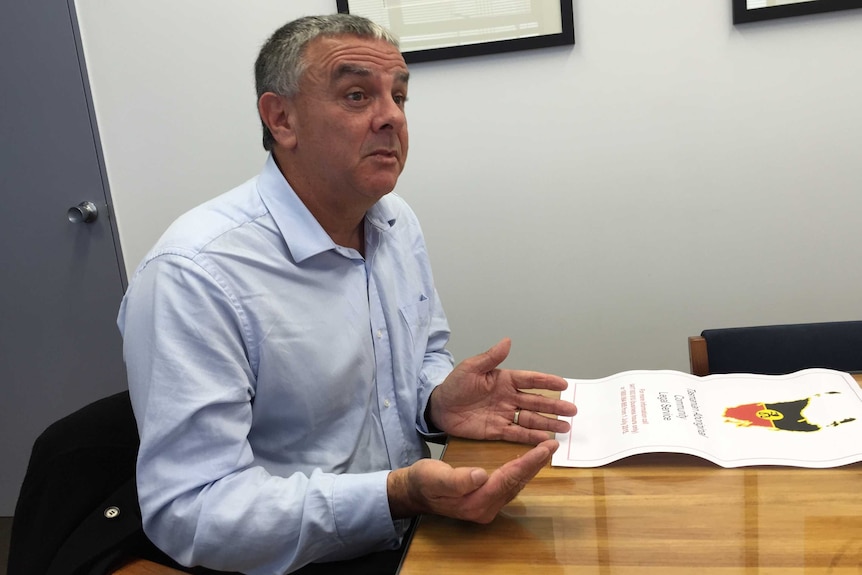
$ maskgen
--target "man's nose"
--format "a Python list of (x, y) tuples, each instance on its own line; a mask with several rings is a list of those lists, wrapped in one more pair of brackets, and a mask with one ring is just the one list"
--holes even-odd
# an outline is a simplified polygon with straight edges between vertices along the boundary
[(391, 98), (385, 98), (378, 101), (378, 109), (374, 121), (373, 129), (376, 131), (390, 129), (397, 131), (402, 128), (406, 121), (406, 117), (403, 108)]

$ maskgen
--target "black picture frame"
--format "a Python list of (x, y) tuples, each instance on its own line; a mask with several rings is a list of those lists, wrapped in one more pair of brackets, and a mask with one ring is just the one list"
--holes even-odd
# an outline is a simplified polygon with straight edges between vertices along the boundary
[[(548, 23), (552, 26), (559, 24), (559, 32), (539, 34), (533, 36), (483, 40), (479, 41), (452, 45), (436, 46), (433, 40), (424, 45), (420, 44), (411, 46), (406, 36), (395, 29), (390, 28), (397, 35), (401, 36), (403, 57), (407, 63), (413, 63), (483, 55), (557, 46), (574, 45), (575, 41), (574, 30), (574, 22), (572, 0), (559, 0), (559, 22), (555, 19)], [(358, 0), (337, 0), (337, 9), (339, 13), (354, 13), (377, 21), (374, 15), (351, 10), (351, 4), (359, 4)], [(388, 27), (388, 22), (377, 22)], [(440, 26), (446, 26), (445, 22), (439, 22)], [(502, 14), (498, 18), (505, 18)]]
[(787, 0), (789, 3), (779, 5), (749, 8), (749, 0), (733, 0), (733, 23), (737, 24), (819, 13), (858, 8), (862, 8), (862, 0), (813, 0), (795, 1)]

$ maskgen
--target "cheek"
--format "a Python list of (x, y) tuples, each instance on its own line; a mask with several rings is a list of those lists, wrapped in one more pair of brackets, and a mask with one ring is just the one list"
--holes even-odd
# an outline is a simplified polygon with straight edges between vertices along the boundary
[(409, 140), (408, 131), (406, 125), (402, 130), (399, 138), (401, 144), (403, 157), (406, 159), (407, 154), (409, 146)]

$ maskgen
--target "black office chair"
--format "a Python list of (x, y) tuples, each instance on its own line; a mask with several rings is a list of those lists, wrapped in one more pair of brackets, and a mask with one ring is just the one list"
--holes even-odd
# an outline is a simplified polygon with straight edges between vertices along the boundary
[(790, 373), (803, 369), (819, 367), (849, 372), (862, 372), (862, 321), (831, 322), (743, 327), (704, 330), (701, 335), (689, 337), (689, 352), (691, 373), (700, 376), (724, 373), (753, 373), (775, 375)]
[[(155, 547), (144, 534), (135, 481), (135, 465), (140, 441), (128, 392), (124, 391), (94, 402), (50, 425), (35, 441), (13, 518), (7, 575), (109, 575), (130, 559), (143, 559), (145, 564), (131, 572), (149, 575), (158, 572), (159, 565), (195, 575), (240, 575), (197, 567), (189, 568), (181, 566)], [(404, 544), (400, 550), (376, 552), (353, 560), (308, 565), (298, 571), (296, 575), (366, 575), (395, 572), (406, 548)]]
[(109, 573), (118, 562), (129, 556), (149, 559), (160, 564), (180, 567), (150, 543), (144, 534), (135, 483), (135, 464), (139, 440), (128, 392), (121, 392), (90, 404), (50, 425), (35, 441), (13, 518), (7, 575), (100, 575)]

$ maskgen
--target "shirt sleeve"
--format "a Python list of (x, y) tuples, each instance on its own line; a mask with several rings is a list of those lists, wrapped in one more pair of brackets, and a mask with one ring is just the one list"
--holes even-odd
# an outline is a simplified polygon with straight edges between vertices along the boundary
[(431, 393), (452, 371), (454, 362), (453, 357), (446, 347), (450, 334), (447, 320), (436, 289), (433, 294), (430, 313), (430, 323), (428, 341), (419, 380), (418, 393), (417, 429), (424, 435), (429, 438), (445, 436), (445, 433), (436, 430), (432, 430), (425, 416)]
[(404, 242), (412, 246), (412, 259), (419, 263), (426, 286), (429, 290), (427, 339), (417, 384), (417, 407), (416, 422), (417, 430), (427, 438), (442, 437), (446, 434), (436, 430), (432, 431), (425, 416), (429, 399), (433, 390), (444, 381), (454, 368), (454, 360), (452, 355), (446, 348), (450, 338), (451, 332), (439, 294), (435, 287), (434, 279), (427, 247), (418, 218), (406, 203), (399, 198), (401, 213), (404, 217), (406, 233), (411, 237)]
[[(123, 336), (130, 391), (141, 438), (137, 469), (138, 490), (145, 532), (156, 545), (182, 564), (257, 575), (286, 573), (312, 561), (345, 559), (377, 550), (398, 547), (401, 534), (390, 516), (386, 488), (387, 471), (339, 475), (318, 471), (279, 478), (256, 464), (248, 439), (252, 418), (256, 382), (248, 355), (255, 342), (243, 320), (242, 309), (219, 280), (218, 274), (183, 254), (164, 253), (153, 259), (136, 274), (121, 307), (118, 323)], [(428, 368), (436, 372), (436, 360)]]

